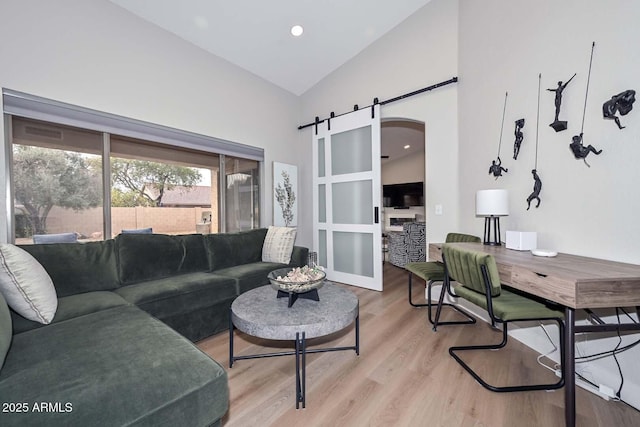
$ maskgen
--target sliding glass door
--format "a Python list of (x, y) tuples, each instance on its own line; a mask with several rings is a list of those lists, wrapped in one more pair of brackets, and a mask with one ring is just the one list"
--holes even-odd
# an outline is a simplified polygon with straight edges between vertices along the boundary
[(14, 241), (20, 244), (34, 244), (36, 235), (73, 234), (80, 241), (110, 239), (125, 230), (151, 229), (153, 233), (176, 234), (231, 232), (260, 227), (260, 161), (201, 151), (129, 137), (9, 115), (11, 150), (11, 190), (13, 194), (13, 213), (12, 218)]
[(14, 118), (12, 125), (13, 145), (12, 143), (13, 211), (13, 219), (15, 234), (15, 242), (19, 244), (31, 244), (36, 236), (47, 234), (65, 234), (76, 233), (79, 237), (87, 239), (102, 239), (104, 219), (103, 214), (103, 192), (101, 154), (103, 141), (101, 133), (67, 126), (61, 126), (43, 122), (18, 118)]
[(229, 156), (224, 156), (225, 186), (224, 190), (225, 198), (225, 232), (234, 232), (256, 228), (258, 228), (260, 219), (259, 210), (260, 179), (259, 170), (259, 162), (251, 160), (238, 158)]

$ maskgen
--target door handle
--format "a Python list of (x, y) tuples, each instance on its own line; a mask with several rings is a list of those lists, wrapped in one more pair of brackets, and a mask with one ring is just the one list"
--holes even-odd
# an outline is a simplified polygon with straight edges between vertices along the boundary
[(374, 207), (374, 223), (377, 224), (379, 223), (379, 207)]

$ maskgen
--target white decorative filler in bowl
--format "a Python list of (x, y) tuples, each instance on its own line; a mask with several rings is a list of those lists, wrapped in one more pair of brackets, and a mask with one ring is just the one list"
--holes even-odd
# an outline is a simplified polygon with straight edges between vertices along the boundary
[(290, 298), (288, 306), (291, 307), (298, 297), (308, 299), (319, 301), (317, 290), (322, 286), (326, 277), (326, 273), (319, 267), (312, 267), (304, 266), (302, 267), (277, 269), (269, 273), (267, 277), (270, 281), (272, 287), (278, 291), (277, 298), (286, 297)]

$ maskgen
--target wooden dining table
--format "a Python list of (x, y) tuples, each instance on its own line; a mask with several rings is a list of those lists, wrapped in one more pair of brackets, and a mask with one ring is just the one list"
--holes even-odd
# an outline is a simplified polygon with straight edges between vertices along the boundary
[[(543, 298), (563, 306), (565, 314), (565, 330), (563, 367), (565, 374), (564, 396), (565, 400), (565, 424), (569, 427), (575, 426), (576, 420), (575, 385), (575, 334), (587, 332), (640, 331), (640, 323), (599, 323), (580, 325), (575, 325), (575, 311), (581, 309), (624, 307), (640, 307), (640, 265), (561, 253), (553, 257), (534, 256), (530, 251), (520, 251), (508, 249), (503, 246), (485, 245), (481, 243), (447, 243), (457, 247), (489, 253), (494, 256), (502, 283), (532, 295)], [(431, 243), (428, 248), (430, 261), (442, 261), (442, 243)]]

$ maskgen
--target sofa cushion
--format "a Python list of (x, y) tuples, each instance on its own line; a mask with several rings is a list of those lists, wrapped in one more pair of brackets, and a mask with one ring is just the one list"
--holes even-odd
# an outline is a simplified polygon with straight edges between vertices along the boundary
[(119, 272), (121, 283), (126, 285), (148, 280), (160, 279), (174, 275), (208, 270), (208, 264), (206, 252), (204, 246), (204, 240), (202, 234), (184, 235), (142, 234), (120, 234), (115, 238), (119, 262)]
[(309, 251), (307, 247), (294, 246), (289, 264), (289, 266), (296, 267), (301, 267), (305, 265), (308, 265)]
[(60, 425), (88, 426), (97, 425), (175, 426), (179, 425), (204, 426), (212, 424), (223, 416), (228, 406), (228, 389), (226, 372), (221, 366), (172, 329), (133, 306), (120, 306), (15, 335), (0, 376), (0, 396), (5, 396), (13, 402), (24, 402), (31, 408), (41, 402), (59, 403), (60, 410), (52, 412), (4, 413), (1, 417), (3, 426)]
[(55, 314), (58, 302), (55, 288), (50, 277), (37, 260), (24, 250), (11, 244), (0, 244), (0, 291), (11, 308), (27, 319), (45, 324), (50, 323)]
[(209, 264), (210, 271), (216, 270), (243, 264), (258, 262), (262, 260), (262, 250), (267, 230), (266, 228), (257, 229), (233, 233), (209, 234), (205, 236), (205, 242)]
[[(52, 322), (55, 323), (114, 307), (124, 305), (130, 305), (121, 296), (109, 291), (96, 291), (91, 292), (67, 296), (58, 299), (58, 308)], [(28, 320), (16, 313), (12, 311), (11, 315), (13, 322), (13, 332), (15, 334), (44, 326), (40, 323)]]
[(227, 268), (216, 271), (216, 275), (232, 278), (236, 280), (237, 292), (240, 294), (257, 287), (269, 284), (269, 281), (267, 277), (268, 273), (274, 270), (286, 267), (288, 265), (279, 263), (256, 262)]
[(296, 236), (297, 231), (296, 228), (284, 227), (279, 227), (269, 226), (264, 242), (262, 252), (262, 256), (261, 260), (267, 262), (272, 262), (288, 264), (290, 262)]
[(213, 335), (224, 331), (229, 332), (229, 314), (231, 305), (236, 296), (227, 300), (219, 302), (214, 305), (202, 308), (178, 315), (161, 319), (163, 323), (169, 326), (192, 342), (196, 342)]
[(186, 274), (125, 286), (115, 291), (119, 295), (127, 301), (134, 304), (155, 317), (162, 319), (176, 315), (188, 313), (197, 309), (212, 306), (218, 302), (234, 298), (237, 294), (234, 279), (204, 272)]
[(86, 292), (116, 289), (119, 285), (116, 263), (115, 244), (114, 240), (95, 242), (36, 245), (25, 245), (20, 247), (31, 254), (46, 270), (54, 283), (58, 297), (66, 296)]
[(11, 344), (12, 336), (12, 322), (10, 314), (9, 309), (3, 296), (0, 293), (0, 369), (2, 368), (6, 355), (8, 352)]

